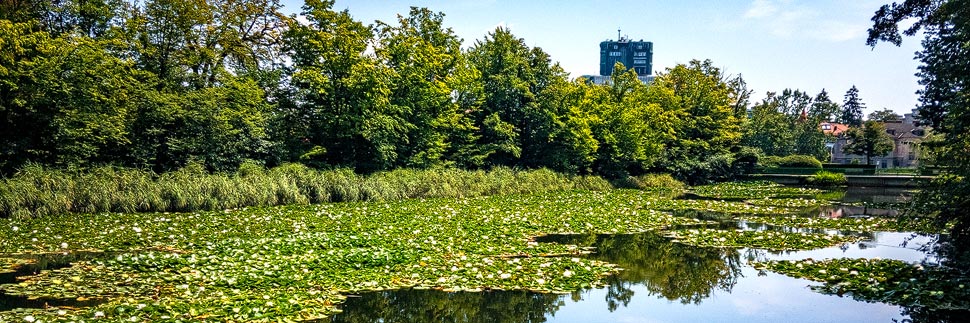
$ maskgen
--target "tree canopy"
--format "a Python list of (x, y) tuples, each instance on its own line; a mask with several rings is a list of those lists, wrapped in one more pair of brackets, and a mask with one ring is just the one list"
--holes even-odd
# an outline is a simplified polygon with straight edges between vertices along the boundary
[[(566, 173), (603, 175), (614, 179), (651, 172), (669, 172), (691, 183), (730, 178), (737, 173), (736, 163), (758, 155), (750, 149), (737, 159), (742, 144), (759, 146), (756, 133), (766, 132), (767, 110), (785, 114), (788, 137), (771, 139), (799, 145), (782, 149), (758, 146), (771, 153), (805, 153), (823, 157), (824, 145), (813, 123), (831, 118), (835, 106), (824, 92), (814, 99), (796, 90), (767, 100), (753, 111), (758, 120), (747, 122), (751, 91), (740, 76), (727, 75), (711, 61), (696, 60), (665, 69), (652, 84), (644, 84), (633, 71), (621, 65), (605, 84), (594, 84), (583, 78), (572, 79), (542, 48), (533, 47), (506, 28), (497, 28), (463, 49), (463, 41), (448, 27), (445, 14), (417, 7), (391, 21), (360, 22), (348, 10), (335, 10), (333, 0), (307, 0), (299, 17), (283, 15), (279, 0), (220, 1), (216, 0), (66, 0), (54, 2), (0, 1), (0, 130), (0, 173), (11, 174), (29, 163), (71, 168), (104, 165), (145, 168), (163, 172), (198, 163), (210, 171), (230, 171), (247, 161), (268, 166), (296, 162), (319, 168), (348, 168), (362, 173), (401, 168), (461, 167), (474, 169), (496, 167), (547, 168)], [(808, 112), (810, 121), (795, 124), (802, 109)]]
[[(946, 175), (939, 178), (937, 188), (926, 190), (921, 199), (928, 213), (936, 215), (941, 223), (955, 222), (953, 234), (966, 244), (970, 242), (970, 216), (966, 211), (970, 206), (970, 153), (970, 104), (970, 49), (967, 45), (970, 41), (970, 0), (948, 0), (940, 1), (918, 0), (908, 0), (883, 6), (873, 16), (867, 44), (873, 47), (882, 40), (897, 45), (903, 41), (903, 35), (912, 36), (922, 30), (924, 34), (923, 47), (916, 57), (921, 63), (917, 75), (923, 88), (917, 92), (921, 98), (918, 107), (919, 118), (933, 128), (942, 138), (933, 145), (926, 147), (932, 149), (937, 163), (944, 168)], [(910, 22), (911, 26), (901, 32), (899, 26)]]

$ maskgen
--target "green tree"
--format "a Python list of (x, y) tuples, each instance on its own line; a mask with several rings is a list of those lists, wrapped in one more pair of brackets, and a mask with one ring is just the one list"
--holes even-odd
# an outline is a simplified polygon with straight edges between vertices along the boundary
[(599, 144), (595, 166), (597, 173), (614, 178), (624, 177), (632, 173), (641, 173), (652, 165), (660, 156), (665, 138), (664, 134), (673, 131), (672, 125), (661, 123), (664, 112), (659, 104), (648, 101), (647, 86), (640, 81), (633, 69), (628, 69), (620, 63), (616, 63), (609, 85), (602, 87), (609, 92), (600, 103), (594, 106), (592, 111), (596, 118), (593, 128), (593, 133)]
[(885, 109), (880, 111), (874, 111), (868, 115), (867, 120), (871, 120), (884, 122), (901, 120), (904, 118), (890, 109)]
[(839, 104), (832, 101), (825, 89), (822, 89), (815, 97), (808, 114), (809, 119), (813, 120), (828, 121), (834, 121), (841, 108)]
[(856, 128), (851, 128), (847, 135), (847, 144), (843, 147), (843, 151), (849, 154), (864, 155), (866, 158), (866, 165), (870, 164), (871, 157), (876, 156), (882, 156), (892, 151), (894, 147), (893, 139), (887, 134), (885, 125), (881, 122), (871, 120), (866, 121), (862, 129)]
[[(919, 91), (920, 101), (918, 113), (921, 119), (933, 127), (935, 132), (942, 135), (942, 139), (935, 147), (926, 145), (936, 154), (938, 164), (944, 167), (946, 175), (939, 177), (935, 187), (925, 190), (920, 199), (925, 213), (936, 216), (940, 223), (954, 223), (952, 233), (958, 243), (970, 246), (970, 215), (966, 211), (970, 206), (970, 153), (970, 96), (970, 68), (970, 48), (966, 44), (970, 43), (970, 0), (947, 0), (941, 1), (908, 0), (883, 6), (875, 13), (866, 44), (874, 46), (880, 41), (885, 41), (898, 45), (902, 42), (902, 34), (912, 36), (924, 30), (923, 50), (916, 55), (921, 63), (917, 75), (923, 88)], [(915, 22), (901, 34), (898, 25), (906, 19)]]
[(456, 158), (477, 159), (469, 142), (474, 139), (476, 129), (468, 115), (479, 108), (480, 89), (468, 85), (477, 85), (478, 72), (470, 65), (461, 49), (461, 39), (456, 36), (451, 29), (443, 26), (443, 13), (434, 13), (427, 9), (412, 7), (408, 17), (399, 16), (397, 25), (393, 26), (378, 21), (378, 38), (377, 57), (392, 69), (390, 103), (402, 110), (407, 124), (406, 143), (397, 147), (401, 166), (424, 167), (444, 164), (453, 165), (458, 162)]
[(734, 108), (743, 97), (731, 83), (732, 77), (726, 75), (709, 60), (703, 61), (694, 60), (685, 65), (681, 64), (667, 70), (656, 78), (649, 91), (653, 93), (646, 96), (662, 107), (666, 121), (673, 125), (670, 135), (666, 137), (664, 154), (656, 166), (657, 170), (672, 172), (678, 177), (692, 182), (703, 181), (711, 172), (702, 170), (709, 167), (705, 164), (712, 156), (726, 154), (739, 143), (741, 136), (741, 121), (735, 114)]
[(481, 125), (483, 134), (479, 144), (492, 150), (487, 159), (487, 165), (518, 165), (535, 166), (536, 154), (548, 141), (548, 134), (539, 133), (538, 129), (549, 123), (548, 115), (540, 111), (538, 97), (553, 81), (565, 79), (566, 73), (557, 65), (552, 64), (548, 54), (537, 48), (529, 48), (523, 39), (515, 37), (507, 28), (497, 28), (486, 36), (484, 40), (477, 41), (468, 53), (470, 61), (481, 73), (481, 81), (485, 95), (481, 110), (473, 113), (477, 124)]
[(858, 94), (859, 92), (854, 84), (846, 93), (844, 98), (842, 110), (840, 117), (840, 122), (848, 125), (851, 127), (857, 127), (862, 125), (862, 118), (863, 114), (862, 111), (865, 106), (860, 99)]
[(292, 21), (286, 35), (286, 44), (293, 62), (291, 82), (294, 88), (293, 108), (282, 111), (295, 114), (292, 119), (306, 118), (305, 128), (291, 131), (277, 131), (277, 133), (289, 133), (299, 136), (302, 145), (288, 148), (304, 160), (311, 163), (355, 168), (362, 171), (386, 170), (398, 161), (397, 149), (407, 135), (408, 124), (403, 116), (404, 111), (389, 100), (392, 71), (371, 56), (365, 54), (369, 47), (373, 34), (372, 29), (353, 19), (347, 11), (338, 12), (331, 10), (334, 1), (320, 0), (308, 0), (302, 12), (311, 23), (307, 24)]
[(768, 155), (779, 156), (786, 156), (796, 154), (813, 156), (819, 159), (827, 159), (827, 152), (825, 148), (825, 136), (819, 127), (820, 123), (826, 121), (832, 114), (837, 105), (828, 100), (827, 93), (823, 90), (814, 98), (799, 90), (785, 89), (780, 95), (770, 91), (763, 101), (752, 108), (752, 116), (748, 121), (743, 141), (744, 145), (758, 148)]

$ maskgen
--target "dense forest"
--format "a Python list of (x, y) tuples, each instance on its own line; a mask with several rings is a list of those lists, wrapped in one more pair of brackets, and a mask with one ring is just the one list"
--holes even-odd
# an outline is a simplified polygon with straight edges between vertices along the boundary
[[(544, 168), (571, 174), (593, 174), (613, 178), (659, 171), (693, 182), (730, 177), (746, 168), (761, 150), (774, 155), (802, 154), (827, 158), (817, 121), (831, 119), (840, 109), (825, 92), (813, 97), (794, 89), (771, 94), (748, 115), (750, 91), (740, 76), (727, 75), (711, 61), (696, 60), (664, 70), (649, 87), (639, 81), (633, 71), (614, 73), (608, 85), (593, 85), (583, 78), (572, 79), (543, 49), (530, 47), (508, 29), (498, 28), (466, 47), (446, 24), (444, 14), (417, 7), (392, 22), (361, 23), (346, 11), (334, 11), (332, 1), (307, 0), (300, 16), (285, 16), (278, 0), (219, 1), (213, 0), (70, 0), (52, 1), (4, 0), (0, 18), (0, 170), (9, 176), (28, 164), (75, 169), (109, 165), (165, 172), (197, 163), (214, 172), (232, 171), (246, 161), (266, 166), (299, 163), (318, 168), (349, 168), (361, 173), (402, 168), (458, 167), (468, 169), (489, 169), (493, 167)], [(798, 118), (806, 110), (812, 122)]]

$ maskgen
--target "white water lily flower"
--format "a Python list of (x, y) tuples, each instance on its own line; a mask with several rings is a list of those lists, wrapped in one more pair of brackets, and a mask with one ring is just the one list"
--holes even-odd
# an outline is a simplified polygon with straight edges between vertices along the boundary
[(854, 276), (860, 274), (855, 270), (853, 270), (849, 272), (849, 274)]
[(141, 233), (142, 231), (142, 229), (138, 227), (133, 227), (133, 231), (136, 233)]
[(562, 275), (567, 278), (571, 277), (574, 274), (569, 270), (565, 270)]
[(94, 313), (94, 317), (96, 318), (100, 318), (105, 316), (104, 312), (100, 311), (98, 311)]
[(507, 273), (503, 273), (500, 275), (500, 279), (507, 279), (511, 277), (511, 275)]
[(62, 249), (64, 249), (68, 248), (68, 244), (66, 242), (62, 242), (60, 246), (61, 246)]
[(13, 226), (12, 229), (12, 231), (18, 231), (19, 229), (19, 227), (15, 226)]
[(828, 272), (826, 271), (827, 270), (822, 269), (818, 270), (818, 273), (821, 274), (825, 274)]
[(28, 315), (24, 317), (24, 321), (29, 322), (34, 322), (36, 320), (34, 316), (30, 315)]
[(542, 285), (546, 283), (545, 279), (541, 278), (538, 278), (537, 281), (538, 284)]
[(68, 313), (64, 310), (58, 310), (57, 312), (57, 316), (58, 315), (62, 316), (67, 314)]

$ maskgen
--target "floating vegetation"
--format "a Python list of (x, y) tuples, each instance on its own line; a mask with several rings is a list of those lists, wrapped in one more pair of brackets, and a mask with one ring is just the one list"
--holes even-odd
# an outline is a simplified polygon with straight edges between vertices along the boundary
[(755, 199), (811, 196), (823, 193), (822, 190), (812, 188), (790, 187), (767, 181), (749, 181), (745, 182), (731, 182), (700, 186), (693, 188), (693, 192), (700, 196), (724, 199)]
[(818, 261), (807, 259), (796, 261), (779, 261), (757, 262), (752, 264), (758, 269), (774, 271), (788, 276), (807, 279), (825, 283), (820, 286), (813, 286), (814, 290), (825, 294), (850, 295), (857, 300), (883, 302), (906, 306), (918, 306), (933, 309), (970, 309), (970, 278), (957, 272), (907, 263), (895, 260), (867, 259), (830, 259)]
[[(102, 316), (114, 320), (252, 320), (317, 319), (332, 314), (345, 293), (413, 287), (452, 290), (507, 289), (562, 292), (600, 285), (602, 278), (617, 271), (614, 265), (581, 257), (585, 250), (569, 245), (534, 242), (531, 238), (548, 233), (624, 233), (660, 230), (702, 222), (650, 209), (658, 198), (646, 191), (614, 190), (605, 192), (563, 192), (539, 195), (513, 195), (478, 198), (414, 200), (384, 203), (345, 203), (184, 213), (68, 215), (28, 220), (1, 220), (0, 245), (4, 253), (74, 252), (78, 250), (102, 250), (118, 252), (101, 259), (81, 260), (68, 267), (29, 276), (14, 284), (0, 285), (5, 294), (50, 299), (105, 299), (105, 304), (76, 310), (56, 309), (32, 312), (35, 319), (71, 318), (75, 320)], [(4, 311), (0, 320), (23, 320)]]
[(802, 216), (746, 216), (739, 219), (748, 222), (798, 228), (832, 229), (844, 231), (863, 232), (885, 231), (896, 232), (911, 232), (936, 233), (940, 230), (935, 228), (929, 219), (921, 218), (905, 218), (867, 217), (839, 218), (808, 217)]
[(746, 247), (773, 250), (805, 250), (829, 247), (859, 241), (862, 237), (799, 232), (775, 231), (720, 230), (700, 228), (702, 229), (687, 229), (672, 231), (667, 233), (674, 241), (690, 245), (705, 247)]
[(817, 199), (795, 198), (779, 198), (777, 199), (755, 199), (745, 201), (749, 204), (756, 206), (766, 206), (781, 207), (791, 209), (803, 209), (831, 205), (832, 201)]
[[(829, 202), (805, 197), (819, 191), (761, 183), (736, 183), (700, 187), (698, 191), (733, 199), (678, 199), (662, 192), (633, 190), (569, 191), (524, 195), (338, 203), (243, 208), (181, 213), (119, 213), (73, 214), (27, 219), (0, 219), (0, 273), (35, 264), (38, 255), (65, 255), (58, 265), (0, 286), (5, 297), (27, 299), (55, 305), (0, 311), (0, 321), (76, 321), (96, 319), (111, 321), (284, 321), (321, 319), (335, 313), (348, 294), (408, 288), (453, 291), (515, 290), (560, 293), (604, 285), (605, 278), (622, 270), (616, 265), (585, 256), (590, 250), (566, 243), (548, 243), (536, 238), (548, 234), (614, 234), (657, 232), (669, 243), (705, 247), (744, 247), (773, 250), (800, 250), (822, 248), (857, 241), (862, 237), (780, 230), (743, 230), (723, 229), (734, 219), (790, 227), (865, 231), (908, 228), (889, 219), (832, 221), (790, 216)], [(699, 220), (700, 215), (724, 215), (708, 217), (719, 222)]]

